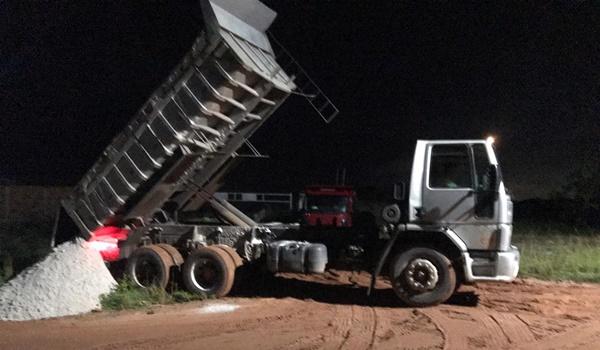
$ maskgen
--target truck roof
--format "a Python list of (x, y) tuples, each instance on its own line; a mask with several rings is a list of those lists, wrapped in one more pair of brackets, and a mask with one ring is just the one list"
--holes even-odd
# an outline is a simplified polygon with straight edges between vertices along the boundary
[(342, 185), (311, 185), (306, 187), (304, 192), (308, 195), (354, 195), (355, 192), (352, 186)]
[(487, 140), (483, 139), (452, 139), (442, 140), (438, 139), (432, 140), (424, 140), (420, 139), (416, 141), (419, 142), (435, 143), (454, 144), (475, 143), (484, 143), (488, 142)]

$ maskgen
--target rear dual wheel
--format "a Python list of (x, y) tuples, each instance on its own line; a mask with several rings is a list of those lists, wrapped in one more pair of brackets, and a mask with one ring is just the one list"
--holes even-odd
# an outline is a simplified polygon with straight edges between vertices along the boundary
[(140, 287), (145, 288), (153, 287), (166, 288), (170, 280), (171, 268), (177, 265), (174, 259), (165, 248), (155, 245), (141, 247), (136, 249), (129, 258), (126, 267), (126, 274), (130, 277), (134, 284)]
[(390, 279), (395, 293), (403, 302), (410, 306), (421, 307), (436, 305), (445, 301), (452, 295), (455, 290), (456, 284), (456, 274), (450, 260), (443, 254), (435, 250), (428, 248), (413, 248), (396, 254), (392, 259), (390, 266)]
[(236, 264), (230, 254), (225, 250), (218, 247), (209, 246), (200, 248), (191, 253), (186, 259), (182, 270), (184, 284), (190, 292), (221, 297), (226, 295), (231, 291), (235, 277)]

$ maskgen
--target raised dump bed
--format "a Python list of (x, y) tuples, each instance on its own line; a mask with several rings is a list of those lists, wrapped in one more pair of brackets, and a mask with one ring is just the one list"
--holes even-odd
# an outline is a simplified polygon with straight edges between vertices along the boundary
[(230, 162), (237, 156), (236, 152), (247, 140), (274, 112), (295, 88), (295, 84), (276, 62), (273, 50), (265, 32), (277, 14), (257, 1), (201, 0), (206, 29), (198, 36), (190, 50), (161, 86), (155, 91), (126, 127), (111, 143), (74, 189), (69, 198), (63, 201), (63, 206), (85, 237), (101, 225), (121, 226), (133, 220), (145, 225), (167, 200), (181, 208), (191, 200), (208, 200), (198, 193), (214, 191), (215, 184), (225, 172)]

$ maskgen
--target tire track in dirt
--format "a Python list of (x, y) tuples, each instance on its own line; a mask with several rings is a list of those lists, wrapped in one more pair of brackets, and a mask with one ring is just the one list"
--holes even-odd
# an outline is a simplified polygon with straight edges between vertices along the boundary
[[(467, 349), (469, 345), (464, 337), (458, 337), (453, 333), (462, 329), (461, 327), (457, 327), (456, 322), (452, 322), (450, 318), (446, 316), (438, 309), (423, 309), (417, 311), (427, 316), (436, 326), (444, 336), (444, 349)], [(458, 314), (464, 316), (464, 320), (470, 322), (476, 322), (467, 314)]]
[(426, 315), (422, 315), (419, 311), (401, 308), (392, 308), (349, 305), (350, 306), (338, 306), (338, 312), (334, 316), (334, 332), (339, 342), (337, 346), (323, 346), (324, 349), (379, 349), (383, 350), (390, 349), (417, 349), (426, 350), (443, 349), (444, 338), (442, 334)]
[[(340, 317), (342, 318), (335, 317), (334, 322), (342, 320), (342, 324), (341, 327), (342, 341), (337, 348), (337, 350), (342, 350), (346, 344), (350, 336), (351, 331), (354, 318), (354, 307), (349, 308), (350, 312), (349, 317)], [(342, 308), (342, 314), (348, 314), (348, 308), (343, 308), (339, 306), (337, 306), (336, 310), (340, 310)]]
[(376, 333), (378, 325), (378, 318), (377, 313), (375, 308), (371, 307), (368, 308), (371, 310), (373, 317), (373, 323), (371, 335), (371, 338), (368, 349), (372, 349), (374, 345), (376, 336)]
[[(493, 317), (493, 316), (478, 310), (470, 310), (468, 313), (453, 309), (449, 309), (445, 306), (441, 306), (437, 308), (425, 309), (420, 311), (427, 315), (442, 331), (445, 336), (445, 349), (491, 348), (496, 349), (507, 347), (510, 343), (509, 338), (502, 327)], [(511, 334), (516, 332), (510, 331)]]
[(374, 315), (370, 307), (350, 305), (352, 312), (352, 316), (349, 330), (346, 334), (345, 338), (338, 349), (368, 349), (372, 347), (373, 340), (375, 331), (374, 327), (375, 323)]
[(442, 336), (442, 342), (441, 349), (445, 350), (449, 350), (448, 336), (446, 333), (445, 329), (439, 324), (435, 321), (435, 319), (431, 317), (421, 310), (416, 309), (412, 312), (419, 315), (423, 315), (425, 317), (432, 323)]
[(536, 342), (522, 345), (516, 349), (524, 350), (579, 350), (598, 349), (600, 346), (600, 322), (594, 321), (578, 327), (573, 328), (565, 332), (549, 337), (544, 338)]
[(502, 330), (504, 334), (507, 338), (510, 344), (526, 344), (536, 341), (535, 335), (534, 335), (527, 324), (523, 322), (520, 318), (513, 314), (499, 312), (501, 313), (494, 313), (489, 315), (498, 325)]

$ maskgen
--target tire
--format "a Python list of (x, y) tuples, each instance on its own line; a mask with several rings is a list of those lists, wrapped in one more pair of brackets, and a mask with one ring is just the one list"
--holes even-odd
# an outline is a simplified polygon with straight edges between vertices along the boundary
[(451, 262), (446, 256), (435, 250), (428, 248), (413, 248), (396, 254), (392, 259), (390, 266), (390, 278), (394, 291), (399, 298), (409, 306), (416, 307), (424, 307), (436, 305), (444, 302), (452, 295), (455, 290), (456, 282), (456, 274)]
[(155, 245), (159, 247), (166, 251), (171, 258), (173, 262), (173, 265), (178, 267), (182, 265), (184, 261), (182, 256), (180, 252), (173, 246), (165, 243), (160, 243)]
[(189, 254), (184, 263), (182, 272), (184, 284), (189, 292), (201, 294), (212, 295), (218, 297), (222, 297), (227, 295), (231, 290), (235, 277), (235, 265), (233, 259), (224, 250), (214, 247), (203, 247)]
[(211, 249), (218, 249), (223, 250), (226, 254), (230, 256), (231, 260), (234, 262), (234, 266), (237, 268), (243, 265), (243, 260), (236, 251), (235, 249), (229, 246), (221, 244), (217, 245), (210, 246)]
[(127, 275), (131, 278), (134, 284), (143, 288), (153, 287), (166, 288), (170, 279), (170, 269), (174, 266), (173, 259), (163, 248), (153, 245), (142, 247), (136, 249), (129, 258), (127, 264), (125, 271)]

